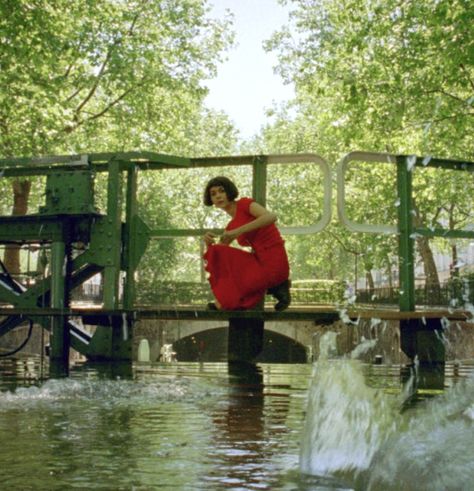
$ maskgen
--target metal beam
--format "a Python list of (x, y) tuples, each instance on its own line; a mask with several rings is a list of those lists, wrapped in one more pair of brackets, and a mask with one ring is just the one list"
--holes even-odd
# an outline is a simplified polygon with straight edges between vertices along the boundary
[(104, 270), (104, 307), (108, 309), (115, 309), (119, 307), (119, 287), (121, 263), (122, 235), (122, 189), (123, 177), (119, 167), (119, 162), (114, 161), (110, 161), (108, 165), (109, 169), (107, 197), (107, 215), (105, 224), (106, 230), (106, 234), (103, 246), (105, 247), (108, 258)]
[(412, 204), (412, 172), (408, 168), (406, 159), (403, 158), (397, 159), (397, 183), (398, 195), (400, 204), (398, 208), (399, 240), (399, 259), (400, 281), (400, 298), (399, 302), (400, 310), (405, 311), (412, 311), (415, 307), (414, 261), (414, 248)]
[[(63, 312), (67, 309), (66, 301), (66, 285), (65, 281), (66, 271), (66, 247), (64, 241), (56, 241), (52, 243), (51, 252), (51, 308), (58, 309)], [(67, 317), (63, 313), (51, 317), (52, 334), (51, 339), (51, 360), (56, 364), (55, 371), (57, 372), (67, 374), (69, 363), (70, 335), (69, 330), (66, 325), (66, 321)]]

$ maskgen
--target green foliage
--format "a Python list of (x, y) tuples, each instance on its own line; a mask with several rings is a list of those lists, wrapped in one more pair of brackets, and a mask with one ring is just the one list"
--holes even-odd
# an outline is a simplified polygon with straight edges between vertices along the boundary
[(472, 307), (474, 303), (474, 273), (471, 272), (450, 278), (446, 285), (447, 294), (451, 307), (469, 307), (469, 303)]
[(416, 2), (344, 0), (336, 3), (329, 0), (293, 0), (293, 22), (274, 36), (267, 46), (271, 49), (278, 50), (280, 59), (279, 71), (296, 85), (299, 112), (323, 142), (331, 141), (330, 134), (338, 135), (338, 150), (342, 151), (354, 144), (374, 150), (402, 153), (414, 153), (463, 158), (472, 158), (474, 83), (474, 13), (471, 4), (464, 0), (423, 0)]
[(47, 153), (103, 151), (144, 148), (165, 152), (187, 139), (189, 126), (180, 122), (198, 118), (205, 91), (201, 86), (202, 80), (213, 76), (223, 51), (232, 40), (228, 20), (220, 22), (207, 18), (206, 0), (158, 1), (130, 0), (119, 2), (112, 0), (53, 0), (37, 1), (13, 0), (0, 3), (0, 49), (2, 53), (0, 72), (0, 150), (1, 156), (42, 155)]
[(173, 280), (169, 281), (161, 281), (163, 280), (152, 283), (148, 282), (143, 282), (137, 296), (137, 303), (141, 305), (196, 305), (201, 306), (213, 300), (213, 296), (207, 283), (189, 282), (184, 281), (178, 282)]
[[(187, 281), (166, 281), (158, 280), (152, 283), (145, 281), (141, 283), (141, 287), (138, 292), (137, 298), (137, 302), (142, 305), (203, 305), (212, 300), (213, 298), (207, 283), (203, 283)], [(292, 300), (292, 304), (296, 305), (325, 304), (342, 304), (344, 301), (344, 296), (346, 289), (346, 284), (342, 281), (318, 280), (314, 281), (308, 280), (302, 281), (294, 281), (291, 290)], [(273, 301), (268, 295), (266, 301)]]
[(336, 281), (330, 280), (297, 280), (292, 282), (292, 286), (291, 291), (293, 304), (301, 304), (305, 305), (312, 304), (341, 304), (344, 302), (345, 294), (347, 287), (345, 282), (341, 280)]
[[(207, 0), (124, 0), (79, 0), (72, 2), (64, 0), (14, 0), (0, 3), (0, 157), (138, 150), (142, 149), (185, 156), (231, 154), (237, 139), (237, 132), (226, 115), (205, 109), (203, 102), (206, 93), (202, 82), (215, 75), (217, 65), (233, 41), (230, 18), (218, 21), (210, 18)], [(140, 214), (156, 227), (169, 227), (176, 212), (175, 203), (168, 201), (168, 195), (159, 192), (160, 187), (173, 187), (162, 173), (155, 172), (153, 176), (143, 176), (140, 185)], [(156, 272), (176, 264), (176, 244), (161, 241), (148, 258), (147, 266), (154, 265), (143, 275), (154, 280)], [(96, 176), (96, 204), (101, 211), (105, 211), (107, 184), (103, 176)], [(33, 187), (30, 198), (30, 212), (35, 212), (44, 199), (44, 180)], [(6, 191), (1, 204), (3, 214), (9, 214), (13, 201)], [(3, 179), (1, 185), (5, 191), (10, 183)]]
[[(291, 152), (312, 151), (325, 157), (333, 165), (344, 154), (354, 149), (407, 154), (413, 154), (473, 160), (474, 110), (474, 11), (466, 0), (423, 0), (416, 2), (344, 0), (336, 3), (329, 0), (292, 0), (291, 22), (267, 42), (267, 49), (279, 53), (279, 74), (295, 85), (297, 98), (286, 106), (275, 109), (272, 115), (274, 120), (252, 144), (262, 152)], [(416, 224), (428, 227), (462, 228), (472, 223), (472, 185), (464, 173), (417, 168), (414, 177)], [(344, 275), (349, 272), (331, 248), (338, 247), (361, 260), (364, 269), (376, 268), (391, 271), (396, 253), (396, 237), (367, 234), (350, 234), (333, 223), (321, 235), (295, 247), (306, 251), (292, 254), (296, 257), (305, 257), (307, 266), (318, 257), (320, 266), (334, 263), (334, 269)], [(351, 165), (347, 177), (347, 212), (352, 220), (362, 223), (394, 224), (396, 219), (397, 206), (394, 166), (361, 163)], [(293, 215), (300, 212), (289, 197), (287, 213)]]

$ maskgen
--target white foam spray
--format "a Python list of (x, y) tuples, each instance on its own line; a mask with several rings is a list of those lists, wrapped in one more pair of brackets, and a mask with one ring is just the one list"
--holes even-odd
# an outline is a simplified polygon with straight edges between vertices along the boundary
[[(323, 355), (314, 365), (308, 400), (300, 454), (300, 470), (306, 474), (344, 479), (354, 489), (368, 491), (420, 491), (471, 490), (474, 477), (474, 376), (459, 382), (443, 394), (401, 413), (400, 408), (407, 391), (412, 391), (408, 386), (397, 398), (365, 384), (364, 367), (359, 361), (351, 359), (329, 359), (324, 355), (332, 353), (331, 348), (320, 351)], [(370, 347), (371, 343), (366, 342), (352, 352), (353, 356)], [(406, 386), (414, 384), (412, 378)]]
[[(390, 404), (387, 397), (381, 392), (368, 387), (365, 382), (362, 363), (353, 359), (329, 360), (322, 355), (314, 365), (300, 455), (300, 468), (302, 472), (314, 475), (326, 476), (342, 472), (359, 472), (368, 468), (375, 453), (381, 444), (396, 427), (397, 416), (394, 403)], [(373, 346), (373, 342), (368, 342), (358, 350), (361, 352)]]

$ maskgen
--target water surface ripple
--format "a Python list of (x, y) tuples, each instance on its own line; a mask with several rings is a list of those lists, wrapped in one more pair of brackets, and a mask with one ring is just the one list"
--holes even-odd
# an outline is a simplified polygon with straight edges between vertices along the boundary
[(402, 411), (400, 401), (405, 395), (399, 367), (362, 365), (353, 360), (340, 360), (311, 365), (292, 365), (262, 364), (252, 368), (216, 363), (141, 364), (134, 367), (131, 378), (124, 378), (106, 367), (77, 365), (68, 379), (41, 380), (41, 370), (36, 359), (2, 360), (0, 369), (0, 490), (57, 490), (61, 489), (130, 490), (296, 490), (300, 491), (401, 489), (406, 490), (469, 489), (474, 479), (472, 456), (474, 452), (474, 382), (468, 369), (454, 377), (447, 366), (447, 391)]

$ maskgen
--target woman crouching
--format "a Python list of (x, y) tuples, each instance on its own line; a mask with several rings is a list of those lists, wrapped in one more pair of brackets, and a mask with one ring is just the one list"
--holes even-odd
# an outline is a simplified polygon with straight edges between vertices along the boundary
[[(275, 224), (277, 216), (250, 198), (243, 197), (237, 200), (239, 192), (234, 183), (224, 176), (218, 176), (208, 181), (204, 193), (204, 205), (218, 208), (226, 212), (231, 218), (218, 244), (216, 235), (209, 232), (202, 237), (207, 246), (204, 256), (206, 268), (210, 275), (209, 280), (216, 302), (210, 305), (211, 308), (230, 310), (253, 309), (262, 302), (267, 291), (277, 299), (275, 309), (280, 311), (286, 309), (290, 303), (289, 263), (283, 239)], [(241, 246), (251, 247), (252, 252), (229, 246), (236, 239)]]

